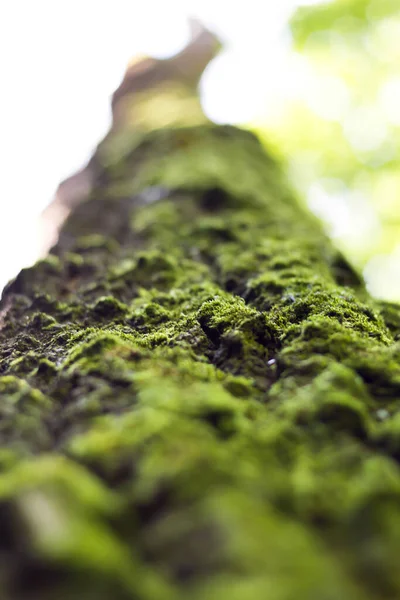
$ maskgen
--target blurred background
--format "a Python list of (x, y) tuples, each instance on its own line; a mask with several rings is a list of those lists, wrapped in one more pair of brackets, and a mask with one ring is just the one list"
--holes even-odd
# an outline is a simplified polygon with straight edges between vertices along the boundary
[(71, 0), (67, 2), (15, 0), (0, 5), (0, 52), (1, 58), (0, 143), (1, 177), (0, 216), (0, 288), (23, 267), (33, 263), (39, 253), (38, 219), (42, 210), (51, 201), (59, 182), (83, 166), (111, 124), (110, 96), (119, 85), (130, 58), (141, 53), (164, 59), (177, 53), (189, 40), (188, 16), (197, 17), (223, 40), (224, 49), (206, 70), (200, 84), (203, 111), (215, 122), (238, 124), (254, 130), (283, 161), (292, 184), (300, 199), (321, 218), (330, 236), (363, 275), (372, 294), (388, 300), (400, 301), (400, 0), (336, 0), (327, 3), (310, 0), (248, 0), (236, 3), (231, 0), (104, 0)]

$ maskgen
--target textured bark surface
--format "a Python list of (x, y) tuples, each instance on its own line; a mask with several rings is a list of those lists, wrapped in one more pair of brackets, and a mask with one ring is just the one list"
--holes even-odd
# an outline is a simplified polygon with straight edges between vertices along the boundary
[(328, 241), (319, 224), (296, 203), (279, 169), (251, 134), (229, 127), (202, 126), (195, 128), (154, 131), (142, 141), (107, 150), (89, 200), (72, 212), (50, 257), (23, 272), (6, 288), (1, 305), (0, 358), (0, 586), (7, 600), (137, 599), (330, 600), (400, 598), (400, 417), (400, 308), (370, 300), (357, 275)]

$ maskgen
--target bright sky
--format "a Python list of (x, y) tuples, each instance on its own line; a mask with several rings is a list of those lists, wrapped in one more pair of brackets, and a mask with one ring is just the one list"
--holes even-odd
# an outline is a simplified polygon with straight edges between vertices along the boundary
[(293, 77), (288, 66), (289, 34), (286, 25), (292, 10), (300, 4), (315, 4), (316, 0), (248, 0), (244, 3), (230, 0), (71, 0), (64, 2), (49, 0), (14, 0), (0, 4), (0, 49), (1, 63), (0, 137), (1, 185), (0, 208), (0, 288), (23, 267), (33, 262), (38, 254), (37, 219), (40, 212), (51, 200), (58, 183), (81, 166), (108, 129), (110, 116), (109, 97), (120, 82), (129, 58), (139, 53), (163, 57), (173, 54), (185, 44), (188, 36), (187, 16), (197, 16), (226, 40), (226, 51), (207, 69), (202, 87), (204, 108), (209, 117), (219, 122), (240, 123), (256, 116), (259, 111), (273, 111), (285, 95), (293, 93)]

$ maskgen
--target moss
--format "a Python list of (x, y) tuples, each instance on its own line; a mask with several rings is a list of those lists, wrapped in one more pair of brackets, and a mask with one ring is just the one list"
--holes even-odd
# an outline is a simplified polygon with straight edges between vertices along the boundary
[(234, 377), (230, 376), (232, 377), (227, 377), (224, 383), (224, 387), (229, 391), (229, 393), (236, 397), (243, 398), (251, 396), (252, 390), (251, 381), (241, 376)]
[(92, 308), (93, 317), (96, 321), (105, 319), (106, 320), (117, 320), (124, 317), (127, 313), (128, 307), (122, 303), (112, 296), (105, 296), (97, 299), (95, 303)]
[(112, 147), (112, 138), (101, 150), (100, 171), (90, 198), (71, 214), (49, 258), (22, 272), (4, 293), (0, 351), (0, 526), (2, 532), (0, 580), (10, 599), (23, 598), (177, 599), (242, 598), (392, 599), (399, 596), (400, 448), (399, 424), (400, 362), (397, 307), (372, 301), (355, 272), (326, 238), (319, 224), (296, 203), (277, 165), (251, 134), (228, 127), (205, 126), (190, 129), (164, 130), (124, 141), (124, 149)]
[(381, 313), (388, 327), (392, 333), (395, 340), (400, 340), (400, 307), (398, 304), (380, 301), (379, 306)]
[(14, 280), (9, 283), (6, 289), (7, 289), (9, 293), (20, 294), (26, 294), (29, 290), (30, 292), (35, 291), (39, 292), (42, 289), (49, 289), (50, 283), (57, 279), (61, 271), (62, 266), (60, 261), (56, 256), (49, 255), (48, 257), (40, 261), (33, 267), (29, 269), (23, 269)]
[(102, 249), (106, 249), (110, 252), (116, 252), (119, 247), (118, 243), (114, 240), (104, 236), (99, 233), (94, 233), (78, 238), (75, 246), (78, 252), (85, 254)]
[(44, 329), (53, 327), (57, 322), (55, 318), (50, 315), (46, 314), (42, 312), (38, 312), (33, 314), (30, 318), (29, 324), (33, 331), (40, 331)]
[(35, 377), (41, 378), (45, 381), (49, 382), (53, 380), (57, 375), (57, 368), (55, 364), (51, 361), (47, 359), (40, 359), (36, 372), (34, 373)]
[[(52, 409), (52, 401), (39, 390), (29, 386), (27, 382), (14, 376), (2, 376), (0, 380), (0, 438), (3, 447), (11, 446), (19, 452), (27, 453), (48, 448), (51, 444), (51, 436), (45, 422)], [(14, 371), (19, 372), (15, 367)]]
[[(289, 415), (298, 423), (305, 426), (311, 425), (324, 427), (328, 425), (327, 429), (334, 429), (336, 433), (341, 432), (346, 432), (357, 438), (367, 439), (371, 430), (368, 408), (373, 409), (374, 403), (362, 381), (352, 370), (340, 364), (333, 362), (308, 385), (300, 389), (291, 402), (286, 404), (285, 411), (289, 410)], [(329, 436), (328, 430), (324, 435)]]

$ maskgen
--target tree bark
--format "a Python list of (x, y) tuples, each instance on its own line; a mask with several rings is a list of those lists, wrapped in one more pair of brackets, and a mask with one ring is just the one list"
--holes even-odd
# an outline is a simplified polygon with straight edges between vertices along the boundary
[(89, 199), (73, 210), (49, 256), (18, 275), (4, 291), (1, 306), (0, 357), (0, 585), (7, 600), (138, 599), (330, 600), (400, 598), (400, 417), (400, 307), (371, 300), (358, 276), (326, 237), (319, 223), (296, 201), (277, 163), (268, 157), (254, 135), (232, 127), (207, 125), (190, 128), (157, 130), (129, 146), (104, 154)]

